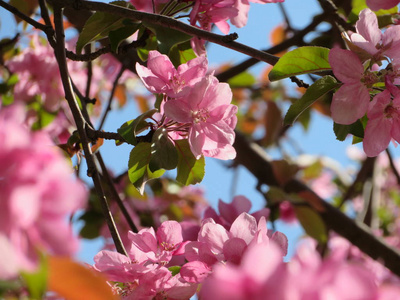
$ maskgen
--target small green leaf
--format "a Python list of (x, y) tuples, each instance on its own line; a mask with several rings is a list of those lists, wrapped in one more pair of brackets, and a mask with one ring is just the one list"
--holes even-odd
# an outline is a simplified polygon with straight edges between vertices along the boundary
[(247, 72), (243, 72), (239, 74), (230, 79), (228, 82), (231, 88), (242, 87), (250, 87), (255, 84), (256, 80), (254, 76), (251, 73)]
[(154, 35), (150, 35), (146, 40), (146, 43), (144, 47), (137, 47), (137, 53), (139, 57), (142, 61), (147, 61), (149, 51), (153, 50), (157, 50), (157, 40), (155, 36)]
[(156, 109), (152, 109), (152, 110), (145, 112), (135, 119), (128, 121), (121, 125), (121, 127), (117, 129), (117, 132), (123, 137), (126, 142), (130, 144), (135, 145), (137, 144), (136, 136), (142, 132), (149, 128), (150, 124), (145, 120), (150, 117), (159, 110)]
[(186, 41), (186, 42), (178, 44), (172, 47), (168, 55), (171, 61), (176, 68), (180, 65), (186, 63), (192, 59), (196, 58), (197, 57), (193, 50), (191, 46), (190, 41)]
[(299, 221), (307, 234), (315, 239), (320, 243), (326, 244), (328, 238), (327, 229), (323, 220), (320, 215), (311, 208), (306, 206), (293, 205), (296, 216)]
[(32, 273), (25, 272), (25, 271), (21, 272), (21, 275), (25, 282), (28, 288), (30, 299), (42, 299), (47, 289), (48, 266), (47, 259), (44, 254), (40, 253), (39, 255), (40, 259), (38, 269)]
[(151, 144), (142, 142), (138, 144), (133, 149), (130, 154), (128, 165), (128, 175), (130, 180), (139, 191), (143, 195), (145, 183), (149, 180), (157, 178), (163, 175), (166, 170), (162, 169), (152, 172), (149, 168), (149, 163), (151, 159)]
[(175, 143), (178, 154), (179, 155), (177, 169), (177, 175), (176, 180), (181, 183), (185, 185), (200, 183), (205, 175), (205, 160), (203, 155), (197, 160), (191, 151), (189, 143), (187, 139), (182, 140), (176, 140)]
[(135, 183), (139, 180), (145, 175), (147, 168), (149, 162), (151, 157), (151, 143), (139, 143), (131, 150), (128, 165), (128, 175), (131, 183)]
[(338, 86), (338, 84), (335, 78), (331, 76), (324, 76), (316, 81), (315, 83), (310, 86), (302, 97), (293, 104), (290, 107), (284, 119), (284, 125), (292, 125), (301, 114), (309, 107), (319, 98), (324, 95)]
[(272, 82), (278, 80), (292, 76), (323, 71), (332, 69), (329, 63), (328, 57), (330, 49), (321, 47), (308, 46), (298, 48), (287, 53), (282, 56), (273, 68), (269, 74), (269, 78)]
[(155, 34), (157, 38), (159, 51), (163, 54), (168, 55), (173, 46), (177, 44), (185, 42), (191, 39), (192, 36), (174, 29), (169, 28), (165, 26), (143, 22), (143, 25), (151, 30)]
[(178, 274), (180, 272), (181, 266), (172, 266), (167, 269), (171, 272), (172, 276), (174, 276)]
[(164, 128), (158, 128), (154, 133), (152, 138), (151, 149), (151, 154), (152, 156), (150, 160), (149, 167), (152, 172), (156, 171), (160, 169), (172, 170), (177, 166), (178, 162), (178, 154), (173, 142), (169, 139), (168, 135), (168, 131)]
[[(117, 15), (104, 12), (95, 12), (86, 22), (82, 31), (79, 36), (76, 47), (76, 53), (80, 54), (84, 46), (90, 43), (104, 38), (108, 36), (111, 31), (115, 31), (122, 27), (125, 27), (124, 23), (124, 19)], [(126, 8), (133, 8), (128, 2), (122, 1), (115, 1), (110, 3), (111, 4), (119, 6)]]
[(357, 137), (359, 138), (363, 138), (364, 136), (364, 128), (362, 122), (358, 119), (355, 123), (348, 125), (346, 125), (334, 123), (334, 132), (338, 141), (344, 141), (348, 135), (348, 134), (352, 134)]
[(141, 25), (140, 23), (134, 23), (130, 25), (127, 25), (116, 30), (110, 31), (109, 34), (110, 46), (111, 44), (111, 50), (116, 53), (120, 44), (127, 38), (129, 37), (138, 30)]

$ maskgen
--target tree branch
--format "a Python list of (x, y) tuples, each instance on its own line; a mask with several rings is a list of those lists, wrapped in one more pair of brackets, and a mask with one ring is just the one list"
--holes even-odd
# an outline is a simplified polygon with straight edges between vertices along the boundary
[(363, 224), (349, 218), (340, 211), (322, 199), (312, 191), (304, 184), (297, 180), (293, 179), (286, 183), (283, 187), (279, 185), (278, 181), (275, 177), (270, 162), (262, 148), (253, 142), (248, 141), (241, 133), (236, 132), (236, 139), (234, 145), (237, 152), (236, 162), (244, 166), (257, 178), (259, 182), (271, 186), (279, 186), (284, 189), (287, 193), (294, 193), (298, 194), (318, 213), (319, 213), (329, 229), (331, 229), (348, 240), (373, 259), (380, 261), (390, 270), (395, 274), (400, 276), (400, 252), (386, 244), (384, 240), (378, 237), (374, 236), (370, 229)]
[(127, 256), (127, 253), (123, 245), (118, 233), (105, 196), (97, 169), (90, 147), (90, 143), (85, 131), (86, 123), (75, 98), (69, 76), (65, 50), (65, 37), (64, 33), (62, 7), (55, 5), (54, 8), (54, 19), (57, 43), (56, 44), (55, 53), (59, 68), (66, 99), (67, 100), (72, 113), (80, 136), (88, 167), (88, 176), (92, 177), (95, 188), (100, 200), (100, 201), (105, 218), (118, 252)]

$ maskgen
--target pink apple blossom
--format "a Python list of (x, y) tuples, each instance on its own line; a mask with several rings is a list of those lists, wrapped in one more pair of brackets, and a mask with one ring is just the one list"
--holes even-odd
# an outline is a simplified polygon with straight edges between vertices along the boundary
[(388, 89), (375, 96), (369, 106), (367, 115), (369, 119), (365, 129), (363, 144), (364, 152), (369, 156), (376, 156), (381, 152), (387, 148), (392, 138), (398, 142), (400, 142), (400, 95), (393, 98), (392, 100), (391, 94)]
[(370, 100), (370, 97), (368, 87), (376, 81), (375, 76), (367, 71), (365, 72), (362, 64), (356, 54), (348, 50), (334, 48), (330, 51), (329, 58), (329, 62), (336, 77), (344, 83), (333, 96), (331, 107), (332, 118), (336, 123), (348, 125), (353, 123), (365, 115), (367, 111)]
[(158, 51), (150, 51), (148, 56), (147, 67), (145, 67), (137, 63), (136, 68), (138, 74), (147, 89), (153, 93), (163, 93), (170, 97), (179, 97), (187, 94), (192, 87), (205, 76), (207, 69), (207, 59), (203, 57), (194, 58), (186, 63), (181, 65), (176, 69), (173, 65), (168, 56), (160, 54)]
[(359, 19), (356, 24), (356, 29), (357, 33), (350, 33), (350, 39), (353, 44), (361, 48), (370, 54), (373, 59), (378, 62), (386, 57), (393, 59), (399, 58), (400, 40), (400, 26), (390, 26), (383, 34), (378, 26), (377, 16), (369, 9), (363, 9), (359, 15)]
[[(86, 192), (83, 185), (72, 179), (72, 171), (62, 155), (52, 143), (47, 135), (42, 131), (30, 132), (24, 124), (25, 115), (22, 107), (14, 105), (0, 110), (0, 212), (0, 232), (3, 247), (14, 252), (11, 259), (18, 260), (18, 270), (32, 270), (36, 267), (38, 259), (38, 251), (43, 251), (59, 255), (73, 255), (78, 248), (78, 241), (73, 234), (67, 218), (78, 209), (82, 207), (83, 202), (86, 198)], [(17, 274), (9, 271), (5, 271), (0, 263), (0, 278)], [(8, 238), (8, 243), (4, 242), (4, 238)]]
[(232, 93), (227, 83), (218, 83), (218, 81), (214, 76), (209, 76), (204, 78), (192, 87), (187, 95), (180, 98), (168, 100), (164, 106), (166, 116), (171, 119), (179, 123), (187, 124), (188, 137), (191, 150), (195, 157), (198, 158), (202, 155), (223, 159), (232, 159), (236, 156), (236, 152), (232, 145), (234, 141), (235, 135), (234, 129), (237, 121), (236, 114), (237, 110), (237, 106), (230, 104), (232, 97)]
[[(220, 199), (218, 202), (218, 206), (219, 216), (216, 212), (212, 207), (207, 208), (204, 214), (204, 218), (212, 218), (217, 223), (223, 226), (228, 229), (239, 215), (244, 212), (248, 213), (251, 209), (252, 205), (249, 199), (241, 195), (239, 195), (234, 197), (231, 203), (226, 203)], [(255, 216), (257, 223), (263, 215), (266, 218), (268, 218), (270, 212), (268, 208), (264, 208), (250, 215)]]
[(227, 265), (217, 265), (212, 275), (203, 283), (200, 295), (201, 299), (238, 300), (245, 300), (249, 299), (256, 300), (281, 299), (282, 289), (280, 284), (284, 278), (284, 266), (279, 248), (272, 243), (263, 243), (253, 245), (244, 255), (240, 265), (233, 265), (228, 263)]
[(139, 11), (147, 12), (149, 13), (153, 13), (153, 2), (155, 6), (155, 12), (158, 12), (158, 6), (161, 4), (167, 3), (169, 1), (167, 0), (156, 0), (152, 1), (146, 0), (130, 0), (131, 4)]
[(129, 232), (129, 238), (133, 244), (131, 249), (135, 250), (136, 248), (145, 253), (150, 261), (165, 264), (169, 262), (173, 255), (182, 254), (179, 247), (183, 241), (182, 234), (182, 229), (179, 223), (175, 221), (167, 221), (162, 223), (158, 229), (156, 235), (153, 228), (146, 228), (141, 230), (137, 233)]

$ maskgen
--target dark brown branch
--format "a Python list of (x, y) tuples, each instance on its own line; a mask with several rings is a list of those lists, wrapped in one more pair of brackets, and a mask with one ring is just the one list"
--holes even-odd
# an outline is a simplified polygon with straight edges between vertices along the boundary
[(101, 206), (114, 242), (118, 252), (122, 254), (127, 255), (126, 251), (119, 236), (104, 193), (93, 155), (91, 151), (89, 140), (85, 131), (86, 123), (75, 98), (69, 76), (65, 50), (65, 37), (63, 25), (63, 20), (62, 7), (55, 5), (54, 8), (54, 19), (57, 41), (55, 51), (56, 58), (59, 66), (60, 74), (65, 94), (66, 100), (67, 100), (72, 113), (80, 136), (88, 167), (88, 176), (92, 177), (95, 188), (100, 200)]
[[(349, 218), (340, 211), (322, 199), (301, 182), (294, 179), (286, 183), (282, 188), (288, 193), (295, 193), (301, 196), (316, 212), (320, 214), (329, 229), (331, 229), (348, 240), (373, 259), (381, 261), (385, 266), (395, 274), (400, 276), (400, 252), (396, 249), (389, 246), (381, 238), (374, 236), (370, 229), (363, 224)], [(234, 146), (237, 152), (236, 162), (244, 166), (258, 179), (259, 183), (271, 186), (279, 186), (278, 181), (272, 171), (272, 167), (263, 149), (255, 143), (248, 140), (241, 134), (237, 132)]]
[[(258, 60), (263, 61), (269, 64), (274, 65), (279, 59), (278, 57), (250, 47), (246, 45), (233, 41), (232, 38), (220, 35), (197, 28), (170, 17), (136, 11), (110, 4), (92, 1), (84, 1), (80, 2), (80, 9), (106, 12), (137, 21), (142, 21), (163, 26), (169, 28), (178, 30), (185, 33), (220, 45), (237, 51), (250, 56)], [(53, 3), (57, 3), (60, 5), (68, 6), (72, 7), (76, 5), (76, 0), (52, 0)]]

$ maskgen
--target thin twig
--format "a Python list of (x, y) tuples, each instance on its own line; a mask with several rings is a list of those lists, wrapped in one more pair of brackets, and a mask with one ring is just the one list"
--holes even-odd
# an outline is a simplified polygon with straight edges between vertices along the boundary
[(59, 66), (60, 74), (65, 93), (65, 97), (68, 103), (72, 113), (78, 130), (88, 167), (88, 176), (92, 177), (95, 188), (100, 200), (101, 206), (115, 245), (118, 252), (127, 256), (127, 253), (120, 238), (108, 205), (101, 183), (99, 175), (90, 147), (89, 141), (85, 131), (86, 123), (74, 95), (69, 77), (65, 51), (65, 37), (63, 25), (63, 16), (62, 9), (59, 5), (54, 5), (54, 19), (57, 41), (55, 51), (57, 61)]
[(114, 97), (115, 92), (118, 85), (118, 82), (122, 75), (125, 70), (125, 69), (122, 65), (114, 81), (112, 89), (110, 93), (106, 108), (102, 117), (101, 120), (98, 130), (100, 130), (102, 129), (106, 118), (108, 114), (111, 110), (112, 101)]

